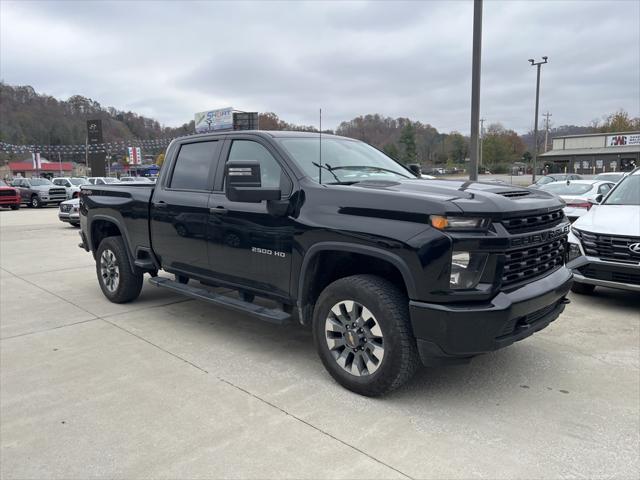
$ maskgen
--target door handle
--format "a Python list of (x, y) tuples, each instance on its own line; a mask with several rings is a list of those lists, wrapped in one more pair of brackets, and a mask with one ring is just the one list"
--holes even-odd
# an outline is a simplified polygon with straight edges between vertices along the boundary
[(160, 201), (155, 204), (154, 205), (155, 208), (167, 208), (168, 204), (167, 203), (163, 201)]
[(228, 213), (228, 211), (225, 207), (221, 206), (217, 206), (219, 207), (211, 208), (209, 209), (210, 213), (215, 214), (224, 215)]

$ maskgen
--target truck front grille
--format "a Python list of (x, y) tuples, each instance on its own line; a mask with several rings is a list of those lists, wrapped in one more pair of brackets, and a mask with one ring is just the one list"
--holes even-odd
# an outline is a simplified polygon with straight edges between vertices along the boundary
[(586, 255), (597, 257), (603, 260), (622, 263), (635, 264), (640, 263), (640, 255), (632, 252), (629, 246), (635, 243), (640, 243), (640, 237), (620, 236), (605, 234), (597, 234), (575, 229), (574, 231), (582, 243)]
[(555, 270), (564, 264), (566, 247), (566, 234), (549, 242), (534, 246), (508, 251), (506, 255), (502, 278), (502, 287), (509, 287), (529, 281), (548, 274)]
[(62, 196), (66, 197), (66, 190), (63, 188), (50, 188), (49, 191), (49, 195), (52, 197), (58, 197)]
[(17, 193), (13, 190), (6, 190), (2, 189), (4, 190), (0, 190), (0, 196), (17, 196)]
[(542, 214), (505, 219), (501, 222), (509, 233), (522, 233), (547, 229), (559, 225), (565, 218), (562, 208)]

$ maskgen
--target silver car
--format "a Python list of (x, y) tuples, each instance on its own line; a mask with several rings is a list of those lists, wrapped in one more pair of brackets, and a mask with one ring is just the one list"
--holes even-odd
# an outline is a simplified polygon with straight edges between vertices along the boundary
[(75, 227), (80, 227), (79, 204), (79, 198), (76, 197), (70, 200), (65, 201), (60, 204), (58, 216), (61, 221), (68, 223)]
[(564, 200), (566, 204), (564, 210), (565, 214), (571, 222), (585, 214), (590, 210), (599, 194), (603, 197), (611, 190), (615, 183), (610, 181), (582, 180), (572, 180), (548, 183), (540, 187), (540, 190), (551, 192)]

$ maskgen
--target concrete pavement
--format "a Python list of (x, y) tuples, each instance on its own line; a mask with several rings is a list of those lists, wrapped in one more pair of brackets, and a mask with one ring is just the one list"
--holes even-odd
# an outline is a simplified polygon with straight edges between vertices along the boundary
[(0, 477), (5, 478), (473, 478), (637, 478), (640, 467), (640, 299), (628, 293), (599, 289), (593, 297), (575, 296), (562, 317), (544, 331), (503, 351), (477, 358), (468, 366), (423, 369), (408, 387), (381, 399), (360, 398), (336, 385), (322, 367), (312, 347), (310, 331), (298, 326), (279, 327), (146, 286), (138, 301), (124, 305), (109, 304), (98, 289), (92, 257), (78, 248), (78, 230), (58, 222), (54, 209), (0, 211)]

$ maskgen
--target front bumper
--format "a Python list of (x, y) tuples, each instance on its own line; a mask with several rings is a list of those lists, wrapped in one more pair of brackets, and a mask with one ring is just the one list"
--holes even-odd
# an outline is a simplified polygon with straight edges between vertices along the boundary
[(414, 301), (410, 301), (410, 316), (414, 334), (423, 363), (432, 364), (454, 361), (466, 360), (475, 355), (500, 349), (529, 336), (545, 327), (559, 316), (568, 302), (566, 296), (572, 284), (572, 274), (567, 268), (562, 267), (549, 275), (508, 293), (500, 292), (490, 302), (462, 304), (436, 304)]
[(0, 206), (11, 206), (20, 205), (22, 199), (18, 196), (0, 196)]
[(78, 223), (79, 225), (80, 220), (79, 213), (77, 212), (63, 212), (59, 211), (58, 216), (61, 221), (69, 223)]
[(568, 263), (568, 267), (572, 269), (576, 282), (630, 291), (640, 292), (640, 264), (632, 264), (604, 261), (596, 257), (586, 256), (581, 256)]

